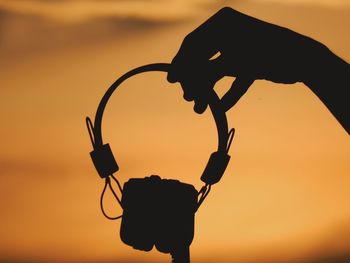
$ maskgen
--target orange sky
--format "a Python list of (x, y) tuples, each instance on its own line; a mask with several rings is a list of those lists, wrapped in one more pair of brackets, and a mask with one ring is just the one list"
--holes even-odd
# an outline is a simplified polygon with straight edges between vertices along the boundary
[[(0, 5), (0, 80), (1, 88), (0, 118), (2, 122), (0, 162), (0, 262), (145, 262), (149, 261), (170, 262), (170, 256), (154, 251), (147, 254), (125, 246), (119, 239), (119, 222), (108, 222), (100, 213), (98, 204), (103, 182), (98, 176), (89, 158), (90, 145), (84, 121), (86, 115), (93, 116), (100, 98), (111, 83), (121, 74), (134, 67), (153, 62), (169, 62), (176, 52), (184, 36), (222, 6), (214, 1), (141, 1), (89, 1), (69, 0), (65, 1), (1, 0)], [(236, 136), (231, 148), (231, 162), (221, 182), (216, 185), (196, 216), (195, 237), (191, 247), (192, 262), (338, 262), (350, 262), (350, 190), (349, 137), (321, 102), (303, 84), (281, 85), (257, 80), (246, 95), (228, 114), (230, 126), (237, 128)], [(214, 123), (209, 113), (197, 115), (192, 112), (192, 103), (183, 101), (181, 87), (166, 82), (165, 74), (151, 73), (130, 79), (111, 100), (104, 119), (104, 137), (111, 145), (121, 167), (118, 177), (124, 182), (130, 178), (157, 174), (201, 186), (199, 178), (209, 155), (216, 147), (216, 133)], [(350, 5), (348, 1), (318, 1), (314, 0), (284, 1), (272, 0), (238, 1), (223, 3), (264, 20), (288, 27), (321, 41), (346, 60), (350, 62)], [(217, 89), (221, 95), (233, 80), (228, 78), (218, 82)], [(113, 204), (109, 202), (110, 211), (118, 213)]]

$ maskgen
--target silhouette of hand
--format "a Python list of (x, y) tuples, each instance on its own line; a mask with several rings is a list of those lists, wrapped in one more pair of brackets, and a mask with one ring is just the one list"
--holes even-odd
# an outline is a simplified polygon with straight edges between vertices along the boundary
[(264, 79), (279, 83), (293, 83), (305, 80), (305, 76), (311, 75), (318, 58), (327, 48), (317, 41), (282, 27), (268, 23), (246, 15), (227, 7), (220, 10), (192, 32), (186, 36), (177, 54), (172, 61), (172, 68), (168, 75), (168, 82), (180, 82), (184, 92), (184, 98), (188, 101), (195, 100), (194, 110), (198, 113), (203, 113), (208, 106), (208, 91), (213, 88), (216, 82), (224, 76), (232, 76), (237, 77), (230, 89), (224, 96), (221, 101), (225, 111), (231, 108), (247, 90), (256, 79)]

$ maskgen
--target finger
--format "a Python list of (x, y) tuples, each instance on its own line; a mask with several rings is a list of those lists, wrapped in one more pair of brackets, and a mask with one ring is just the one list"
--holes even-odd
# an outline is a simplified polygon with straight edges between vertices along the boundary
[(180, 82), (183, 92), (183, 97), (185, 100), (189, 102), (194, 100), (195, 96), (194, 95), (192, 90), (191, 92), (191, 88), (193, 89), (195, 87), (191, 87), (193, 86), (193, 83), (192, 85), (189, 83), (185, 84), (184, 80), (183, 82)]
[(202, 114), (207, 108), (209, 103), (210, 97), (209, 99), (210, 93), (209, 92), (213, 89), (217, 81), (223, 77), (225, 75), (224, 71), (224, 65), (222, 56), (221, 55), (213, 60), (209, 60), (205, 68), (201, 73), (202, 80), (201, 85), (201, 91), (198, 95), (198, 96), (194, 98), (195, 103), (194, 107), (194, 111), (199, 114)]
[(208, 105), (209, 99), (209, 92), (214, 86), (217, 81), (224, 76), (223, 72), (222, 63), (222, 57), (220, 56), (215, 59), (207, 61), (196, 71), (191, 72), (191, 76), (180, 81), (180, 83), (184, 93), (184, 99), (188, 101), (194, 100), (194, 111), (199, 114), (203, 113), (206, 109)]
[(249, 77), (237, 77), (236, 79), (227, 93), (223, 96), (221, 100), (221, 104), (225, 112), (226, 111), (227, 111), (235, 105), (239, 100), (246, 92), (251, 85), (253, 84), (254, 80), (253, 78)]
[(207, 91), (211, 88), (208, 86), (203, 87), (203, 85), (199, 84), (199, 80), (197, 83), (193, 82), (180, 82), (183, 90), (184, 94), (183, 96), (186, 101), (194, 101), (194, 111), (199, 114), (203, 113), (206, 109), (208, 105), (208, 100)]
[(194, 111), (199, 114), (200, 114), (204, 113), (208, 106), (208, 102), (203, 100), (199, 100), (195, 101), (194, 107)]

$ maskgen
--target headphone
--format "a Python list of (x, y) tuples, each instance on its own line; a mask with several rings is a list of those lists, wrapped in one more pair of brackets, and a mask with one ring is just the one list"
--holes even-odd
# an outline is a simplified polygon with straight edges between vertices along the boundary
[[(93, 148), (90, 155), (94, 165), (100, 177), (105, 179), (105, 185), (101, 195), (100, 203), (103, 214), (109, 219), (117, 219), (123, 216), (111, 217), (106, 214), (103, 209), (103, 196), (107, 186), (111, 189), (112, 193), (122, 207), (120, 199), (112, 187), (110, 178), (116, 182), (120, 192), (124, 192), (121, 186), (114, 174), (120, 169), (115, 159), (109, 144), (103, 142), (102, 135), (102, 119), (105, 108), (110, 98), (114, 92), (124, 81), (133, 76), (141, 73), (154, 71), (167, 72), (171, 69), (171, 64), (165, 63), (155, 63), (138, 67), (129, 71), (116, 80), (108, 89), (102, 98), (97, 109), (93, 125), (90, 118), (86, 116), (86, 123)], [(216, 124), (218, 139), (217, 151), (212, 153), (202, 174), (201, 179), (205, 184), (198, 193), (200, 196), (197, 209), (208, 195), (212, 185), (220, 181), (226, 169), (230, 159), (228, 152), (233, 139), (235, 130), (232, 128), (229, 132), (226, 114), (220, 103), (220, 99), (213, 89), (209, 91), (208, 102), (211, 111)]]

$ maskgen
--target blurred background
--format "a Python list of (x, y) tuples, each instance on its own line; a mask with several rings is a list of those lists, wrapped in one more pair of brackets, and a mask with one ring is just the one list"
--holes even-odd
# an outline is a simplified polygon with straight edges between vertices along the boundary
[[(154, 251), (145, 253), (124, 245), (119, 238), (120, 221), (107, 221), (99, 211), (99, 196), (104, 183), (97, 174), (90, 160), (89, 153), (92, 149), (85, 125), (85, 115), (93, 118), (101, 96), (115, 79), (130, 69), (147, 63), (171, 61), (185, 36), (223, 6), (228, 6), (266, 21), (287, 27), (323, 42), (334, 52), (350, 62), (350, 0), (235, 0), (231, 1), (191, 0), (0, 0), (0, 144), (0, 262), (84, 262), (91, 263), (114, 262), (170, 262), (170, 256)], [(256, 81), (248, 92), (228, 114), (230, 126), (236, 128), (236, 135), (230, 151), (231, 162), (221, 182), (213, 187), (212, 192), (196, 215), (195, 237), (191, 247), (192, 262), (202, 263), (211, 262), (296, 262), (307, 263), (350, 262), (350, 138), (322, 103), (302, 84), (280, 85), (264, 81)], [(143, 177), (155, 174), (193, 184), (198, 190), (201, 186), (200, 176), (210, 154), (216, 147), (216, 129), (209, 111), (202, 115), (195, 115), (192, 103), (184, 102), (180, 85), (167, 83), (165, 73), (147, 73), (128, 80), (112, 98), (105, 112), (103, 127), (104, 140), (110, 143), (121, 168), (117, 176), (123, 183), (133, 177)], [(106, 203), (108, 212), (117, 216), (121, 211), (108, 193)], [(216, 90), (222, 95), (230, 86), (233, 79), (225, 78), (217, 84)]]

